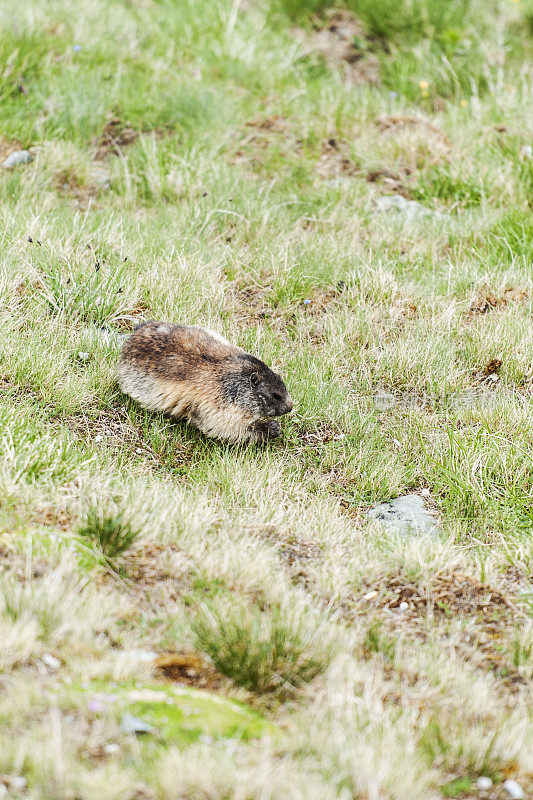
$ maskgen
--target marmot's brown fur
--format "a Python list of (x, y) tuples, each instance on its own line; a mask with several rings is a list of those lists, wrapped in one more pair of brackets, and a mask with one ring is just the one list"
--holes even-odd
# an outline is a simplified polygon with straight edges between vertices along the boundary
[(186, 420), (209, 436), (232, 442), (257, 441), (279, 436), (281, 429), (279, 422), (274, 419), (291, 411), (292, 401), (283, 380), (260, 360), (233, 345), (217, 334), (197, 327), (158, 322), (147, 322), (138, 326), (124, 344), (118, 365), (117, 376), (122, 390), (148, 409), (167, 413), (176, 418)]

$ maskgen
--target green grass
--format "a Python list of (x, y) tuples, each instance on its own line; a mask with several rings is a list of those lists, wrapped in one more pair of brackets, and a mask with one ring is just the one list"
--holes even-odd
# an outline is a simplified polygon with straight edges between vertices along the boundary
[(77, 532), (80, 537), (88, 540), (96, 546), (97, 550), (101, 553), (108, 564), (114, 565), (119, 557), (130, 550), (138, 537), (138, 533), (124, 517), (122, 512), (114, 513), (95, 507), (90, 507)]
[(250, 610), (241, 604), (225, 609), (204, 607), (193, 623), (193, 631), (198, 647), (207, 653), (217, 668), (245, 688), (263, 694), (273, 693), (286, 696), (300, 689), (325, 670), (334, 653), (330, 642), (330, 652), (322, 638), (323, 634), (316, 620), (308, 615), (277, 607), (260, 612), (256, 609)]
[[(331, 28), (331, 6), (321, 0), (257, 2), (171, 0), (14, 3), (10, 0), (0, 8), (0, 159), (18, 147), (31, 148), (35, 158), (26, 166), (0, 171), (0, 642), (0, 775), (25, 778), (28, 800), (263, 798), (421, 800), (475, 792), (478, 775), (514, 777), (530, 793), (531, 718), (528, 714), (532, 643), (532, 327), (531, 2), (346, 0), (334, 5), (355, 38), (344, 40)], [(228, 447), (162, 415), (148, 413), (120, 393), (114, 374), (122, 336), (144, 318), (209, 326), (267, 362), (284, 377), (295, 403), (279, 439), (265, 447)], [(167, 717), (160, 703), (134, 708), (156, 722), (163, 736), (143, 740), (121, 733), (119, 706), (94, 714), (88, 707), (92, 687), (157, 686), (172, 694), (170, 678), (154, 669), (150, 654), (197, 652), (223, 674), (197, 719)], [(364, 515), (370, 505), (412, 492), (421, 494), (440, 519), (441, 535), (413, 539), (382, 529)], [(376, 210), (374, 200), (389, 193), (416, 200), (432, 213), (416, 221)], [(248, 739), (230, 725), (218, 742), (210, 723), (236, 701), (252, 723)], [(364, 65), (371, 62), (377, 80), (365, 83)], [(202, 675), (191, 675), (192, 691), (202, 690)]]

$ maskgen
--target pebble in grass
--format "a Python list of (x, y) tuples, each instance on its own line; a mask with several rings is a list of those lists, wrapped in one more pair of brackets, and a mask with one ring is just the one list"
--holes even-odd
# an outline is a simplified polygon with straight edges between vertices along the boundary
[(367, 514), (370, 518), (374, 519), (390, 530), (394, 530), (404, 535), (413, 534), (427, 534), (436, 535), (439, 531), (438, 521), (433, 514), (425, 509), (423, 499), (415, 494), (409, 494), (385, 503), (381, 503), (368, 510)]
[(407, 200), (401, 195), (381, 196), (374, 201), (377, 212), (393, 212), (400, 215), (408, 221), (421, 219), (427, 217), (440, 217), (441, 214), (423, 206), (417, 202), (412, 200)]
[(153, 726), (141, 719), (129, 713), (124, 713), (121, 718), (121, 723), (120, 723), (122, 732), (126, 734), (152, 734), (156, 731)]
[(27, 783), (26, 779), (22, 776), (16, 775), (0, 775), (0, 797), (6, 796), (7, 797), (12, 797), (11, 792), (22, 792), (26, 789)]
[(34, 156), (27, 150), (21, 150), (13, 152), (6, 158), (2, 164), (3, 169), (11, 169), (17, 166), (22, 165), (26, 165), (34, 160)]
[(42, 661), (47, 668), (53, 671), (58, 670), (61, 666), (61, 662), (55, 657), (49, 653), (45, 653), (42, 657)]
[(504, 782), (503, 787), (509, 796), (514, 800), (522, 800), (526, 797), (523, 788), (513, 779), (509, 779)]
[(104, 169), (100, 167), (95, 167), (91, 173), (92, 182), (100, 189), (106, 192), (111, 189), (111, 179), (109, 173)]

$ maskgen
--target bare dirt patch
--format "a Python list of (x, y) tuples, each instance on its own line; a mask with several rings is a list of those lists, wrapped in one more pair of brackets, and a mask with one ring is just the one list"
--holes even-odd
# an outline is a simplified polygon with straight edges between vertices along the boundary
[(509, 287), (499, 292), (493, 291), (482, 292), (475, 297), (470, 304), (468, 312), (470, 316), (483, 315), (494, 310), (503, 309), (510, 305), (514, 305), (525, 302), (529, 299), (529, 292), (524, 289), (518, 289)]
[(312, 317), (317, 318), (321, 317), (328, 312), (334, 307), (339, 305), (341, 296), (345, 288), (345, 283), (341, 280), (336, 287), (330, 286), (317, 286), (312, 288), (308, 297), (304, 299), (300, 305), (300, 309), (306, 318)]
[[(290, 305), (281, 309), (269, 299), (271, 285), (268, 277), (259, 277), (258, 282), (251, 283), (247, 281), (237, 280), (233, 283), (233, 289), (231, 307), (232, 314), (244, 325), (256, 325), (264, 323), (284, 336), (288, 336), (291, 326), (297, 325), (299, 321), (313, 319), (318, 320), (340, 302), (340, 298), (345, 288), (345, 283), (341, 280), (336, 287), (328, 286), (316, 286), (311, 288), (307, 298), (294, 300)], [(319, 345), (323, 343), (324, 337), (319, 329), (311, 327), (307, 321), (305, 331), (311, 343)]]
[(269, 116), (259, 116), (246, 122), (247, 127), (257, 132), (268, 132), (283, 133), (288, 130), (288, 122), (283, 116), (274, 114)]
[(102, 191), (94, 184), (84, 184), (79, 181), (76, 176), (68, 171), (64, 170), (56, 175), (53, 181), (53, 185), (60, 196), (72, 198), (81, 208), (85, 208), (94, 202)]
[[(25, 583), (31, 579), (40, 578), (49, 573), (50, 569), (50, 564), (43, 559), (35, 558), (33, 553), (30, 561), (28, 555), (0, 544), (0, 574), (9, 574), (17, 578), (20, 583)], [(7, 540), (9, 534), (0, 534), (0, 536), (4, 536)]]
[(166, 443), (164, 449), (156, 452), (153, 447), (144, 437), (142, 430), (134, 426), (128, 416), (125, 407), (111, 409), (99, 410), (90, 414), (81, 412), (59, 420), (64, 424), (76, 435), (92, 444), (104, 443), (118, 451), (130, 450), (155, 465), (161, 465), (169, 467), (182, 466), (189, 462), (192, 457), (192, 452), (188, 445), (183, 444), (174, 439)]
[(0, 164), (13, 152), (23, 149), (21, 143), (17, 140), (10, 140), (0, 135)]
[(51, 505), (43, 505), (35, 509), (33, 516), (33, 521), (37, 524), (58, 529), (65, 532), (72, 528), (73, 521), (71, 516), (64, 510), (56, 508)]
[(296, 433), (298, 443), (305, 447), (319, 447), (332, 440), (344, 438), (345, 434), (341, 427), (330, 420), (323, 420), (306, 424), (300, 426)]
[(295, 35), (305, 53), (322, 57), (331, 71), (341, 71), (345, 81), (354, 85), (376, 85), (380, 83), (379, 62), (376, 56), (370, 51), (370, 43), (359, 20), (351, 11), (340, 9), (331, 9), (326, 12), (324, 19), (315, 19), (314, 30), (310, 32), (296, 28)]
[(322, 557), (322, 548), (313, 539), (297, 536), (287, 531), (282, 531), (271, 525), (265, 525), (264, 527), (253, 529), (250, 533), (255, 537), (267, 542), (275, 547), (281, 564), (289, 569), (294, 578), (305, 577), (305, 566), (316, 561)]
[(524, 677), (505, 652), (505, 645), (511, 632), (524, 616), (523, 612), (510, 596), (459, 571), (434, 576), (429, 584), (412, 582), (402, 573), (382, 578), (369, 585), (357, 607), (361, 610), (371, 608), (387, 626), (392, 624), (391, 633), (403, 630), (411, 637), (426, 639), (431, 627), (446, 639), (448, 624), (460, 619), (467, 623), (460, 634), (456, 633), (456, 648), (463, 658), (479, 668), (491, 671), (513, 691), (524, 684)]
[(426, 129), (449, 145), (448, 137), (430, 120), (421, 115), (414, 116), (406, 115), (387, 115), (379, 117), (375, 122), (380, 131), (396, 130), (404, 128), (414, 130), (422, 128)]
[[(451, 144), (446, 135), (433, 123), (422, 115), (411, 116), (407, 115), (389, 115), (378, 117), (375, 123), (380, 137), (390, 148), (390, 158), (394, 160), (394, 173), (402, 180), (428, 165), (434, 166), (447, 161), (450, 153)], [(383, 168), (388, 168), (390, 164), (386, 164)]]
[(227, 681), (222, 674), (218, 672), (214, 666), (198, 653), (168, 653), (160, 655), (153, 663), (158, 675), (170, 681), (210, 691), (219, 689), (221, 685)]
[(334, 138), (330, 138), (322, 143), (322, 151), (317, 166), (317, 174), (322, 178), (329, 178), (343, 176), (351, 177), (356, 175), (358, 171), (350, 158), (346, 143), (340, 141)]
[(493, 375), (498, 375), (502, 366), (502, 360), (499, 358), (491, 358), (484, 367), (481, 372), (482, 377), (487, 378)]
[(128, 586), (135, 597), (140, 609), (145, 613), (147, 608), (151, 608), (158, 616), (170, 605), (178, 602), (192, 590), (193, 575), (190, 561), (187, 555), (176, 545), (166, 546), (155, 544), (150, 544), (140, 549), (136, 549), (124, 557), (123, 562), (124, 574), (127, 579)]
[(367, 170), (363, 175), (368, 183), (379, 183), (386, 187), (388, 191), (400, 194), (410, 200), (411, 195), (409, 188), (404, 184), (405, 179), (411, 175), (412, 170), (408, 167), (403, 168), (401, 172), (399, 171), (395, 172), (384, 167)]
[(496, 386), (499, 380), (500, 373), (503, 363), (502, 359), (498, 357), (492, 357), (481, 369), (472, 371), (472, 379), (474, 383), (481, 384), (486, 387), (485, 391), (489, 391), (496, 389)]
[(236, 315), (240, 322), (247, 324), (257, 324), (267, 320), (271, 326), (280, 330), (285, 321), (284, 317), (278, 309), (268, 301), (270, 286), (269, 279), (265, 276), (259, 276), (259, 282), (251, 282), (238, 279), (233, 283), (232, 302), (232, 313)]
[(407, 602), (406, 614), (426, 615), (429, 608), (435, 617), (448, 618), (454, 615), (468, 615), (484, 621), (491, 617), (512, 616), (517, 612), (512, 602), (500, 592), (467, 575), (454, 572), (435, 576), (430, 587), (408, 582), (403, 575), (389, 577), (373, 586), (375, 591), (378, 587), (383, 598), (382, 609), (398, 609), (402, 603)]
[(232, 155), (230, 159), (231, 163), (246, 166), (253, 169), (263, 162), (265, 154), (275, 139), (281, 139), (285, 150), (289, 153), (301, 154), (301, 142), (297, 140), (291, 135), (289, 123), (283, 116), (275, 114), (268, 116), (259, 116), (247, 121), (246, 126), (247, 130), (240, 140), (238, 148)]
[(131, 144), (140, 136), (140, 132), (119, 119), (113, 116), (107, 123), (101, 135), (93, 141), (93, 145), (96, 146), (96, 151), (94, 156), (95, 160), (102, 160), (106, 157), (108, 153), (116, 153), (125, 147)]

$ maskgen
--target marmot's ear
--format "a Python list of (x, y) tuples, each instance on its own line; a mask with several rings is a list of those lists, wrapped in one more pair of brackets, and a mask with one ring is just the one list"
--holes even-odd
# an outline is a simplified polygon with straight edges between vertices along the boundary
[(252, 386), (257, 386), (259, 383), (261, 379), (259, 374), (257, 373), (252, 373), (251, 378), (250, 378)]

